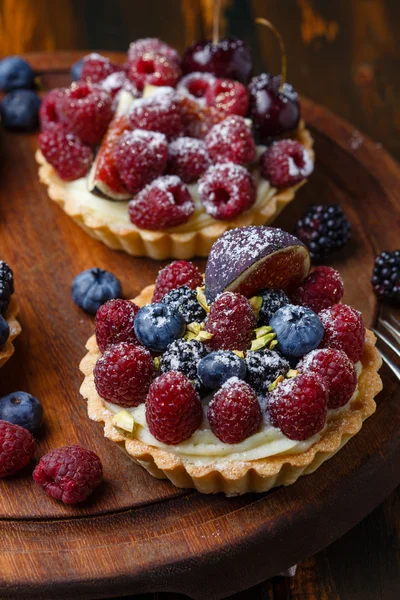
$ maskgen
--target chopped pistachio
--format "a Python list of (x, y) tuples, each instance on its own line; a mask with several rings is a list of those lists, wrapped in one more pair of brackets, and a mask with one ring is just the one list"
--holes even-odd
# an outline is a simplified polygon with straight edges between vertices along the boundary
[(294, 369), (290, 369), (286, 374), (286, 377), (289, 378), (293, 378), (297, 376), (299, 372), (299, 371)]
[(184, 336), (184, 339), (188, 341), (190, 341), (196, 339), (196, 334), (192, 332), (188, 331), (187, 330)]
[(200, 332), (201, 328), (201, 327), (200, 323), (194, 322), (191, 323), (187, 325), (187, 330), (196, 334), (196, 335)]
[(196, 340), (203, 341), (205, 341), (211, 339), (213, 336), (213, 334), (203, 330), (201, 330), (196, 337)]
[(204, 286), (197, 288), (197, 300), (206, 312), (210, 312), (210, 308), (207, 302), (206, 297), (204, 291)]
[(268, 326), (263, 326), (259, 328), (257, 328), (254, 330), (257, 338), (261, 337), (263, 336), (271, 332), (272, 332), (272, 327)]
[(133, 416), (126, 410), (122, 410), (113, 416), (112, 421), (113, 426), (117, 429), (121, 429), (130, 433), (132, 433), (134, 428), (134, 424), (135, 424)]
[(252, 341), (251, 345), (251, 349), (252, 351), (256, 351), (261, 349), (265, 347), (270, 347), (270, 343), (273, 341), (277, 334), (273, 333), (269, 333), (260, 337), (259, 337)]
[(281, 374), (273, 383), (272, 382), (268, 388), (268, 391), (272, 391), (276, 388), (278, 384), (284, 381), (284, 378)]
[(153, 360), (154, 367), (158, 370), (160, 367), (160, 359), (159, 357), (155, 357)]
[(277, 339), (273, 339), (270, 343), (269, 345), (269, 349), (271, 350), (273, 349), (277, 346), (278, 342), (278, 340)]
[(245, 355), (243, 351), (234, 350), (233, 353), (234, 353), (240, 358), (244, 359), (245, 357)]
[(249, 301), (253, 309), (257, 316), (262, 306), (262, 303), (263, 301), (261, 296), (253, 296)]

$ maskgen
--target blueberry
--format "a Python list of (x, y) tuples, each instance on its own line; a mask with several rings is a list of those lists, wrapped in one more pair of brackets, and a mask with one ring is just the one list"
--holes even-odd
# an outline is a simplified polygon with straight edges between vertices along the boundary
[(73, 81), (76, 81), (80, 79), (84, 61), (84, 59), (80, 59), (72, 65), (71, 70), (71, 76)]
[(202, 358), (198, 364), (197, 371), (200, 378), (204, 385), (212, 389), (219, 389), (229, 378), (236, 377), (240, 379), (245, 379), (247, 371), (245, 361), (231, 351), (215, 351)]
[(91, 314), (95, 314), (101, 305), (111, 299), (121, 298), (122, 292), (120, 281), (110, 272), (97, 268), (93, 268), (84, 271), (75, 277), (72, 286), (72, 299), (78, 306), (86, 312)]
[(6, 92), (18, 89), (27, 88), (32, 88), (34, 83), (35, 73), (29, 64), (21, 58), (17, 56), (9, 56), (0, 61), (0, 89)]
[(324, 332), (324, 328), (318, 316), (311, 310), (305, 307), (288, 304), (277, 311), (273, 316), (270, 322), (270, 325), (276, 333), (278, 342), (276, 349), (280, 351), (287, 356), (299, 357), (304, 355), (318, 347), (322, 339)]
[(23, 391), (17, 391), (0, 398), (0, 419), (23, 427), (34, 434), (39, 428), (43, 420), (43, 409), (39, 400), (35, 397)]
[(38, 113), (41, 100), (33, 90), (16, 90), (7, 95), (0, 104), (0, 110), (1, 120), (4, 128), (12, 131), (25, 132), (34, 131), (38, 126)]
[(7, 341), (9, 337), (10, 333), (10, 329), (8, 324), (4, 317), (0, 314), (0, 350), (1, 350)]
[(142, 344), (151, 350), (158, 352), (163, 352), (167, 349), (168, 345), (176, 339), (183, 337), (186, 327), (185, 322), (181, 314), (177, 311), (162, 303), (154, 303), (145, 306), (139, 310), (134, 321), (134, 328), (136, 336)]

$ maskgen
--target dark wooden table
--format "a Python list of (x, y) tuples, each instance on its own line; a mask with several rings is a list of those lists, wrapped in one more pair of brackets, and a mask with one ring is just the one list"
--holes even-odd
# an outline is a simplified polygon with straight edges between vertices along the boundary
[[(255, 16), (263, 16), (273, 21), (283, 35), (286, 43), (289, 69), (289, 80), (299, 92), (324, 105), (354, 124), (354, 143), (359, 143), (363, 130), (400, 160), (400, 45), (398, 39), (400, 24), (400, 2), (395, 0), (269, 0), (233, 0), (224, 2), (223, 26), (231, 33), (246, 39), (253, 47), (256, 72), (266, 67), (275, 73), (279, 68), (279, 56), (275, 40), (262, 28), (257, 29), (253, 23)], [(133, 38), (158, 35), (182, 51), (186, 44), (207, 34), (211, 21), (209, 0), (111, 0), (100, 2), (96, 0), (3, 0), (0, 4), (0, 55), (42, 50), (97, 49), (124, 50)], [(234, 600), (360, 600), (394, 600), (400, 597), (400, 491), (396, 490), (386, 501), (350, 532), (322, 552), (299, 565), (296, 576), (291, 579), (275, 578), (246, 592), (233, 596)], [(177, 600), (183, 596), (159, 594), (136, 597), (140, 600)]]

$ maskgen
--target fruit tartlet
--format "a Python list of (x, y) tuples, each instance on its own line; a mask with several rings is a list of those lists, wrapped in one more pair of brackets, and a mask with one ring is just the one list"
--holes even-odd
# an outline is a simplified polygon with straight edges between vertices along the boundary
[(19, 310), (14, 295), (14, 282), (13, 271), (6, 262), (0, 260), (0, 368), (7, 362), (14, 352), (13, 340), (21, 333), (21, 327), (17, 319)]
[(313, 169), (312, 139), (301, 118), (298, 96), (291, 86), (279, 77), (264, 73), (251, 79), (252, 63), (249, 48), (239, 40), (221, 40), (201, 66), (197, 61), (199, 50), (196, 46), (188, 48), (182, 59), (174, 49), (157, 39), (141, 39), (130, 44), (125, 64), (119, 65), (98, 54), (90, 54), (84, 58), (76, 80), (69, 88), (53, 89), (43, 99), (40, 111), (41, 131), (36, 159), (40, 165), (39, 177), (48, 188), (48, 195), (92, 236), (114, 249), (124, 250), (133, 255), (162, 259), (167, 257), (186, 259), (195, 255), (207, 256), (213, 243), (228, 229), (271, 222), (290, 201)]
[(167, 478), (178, 487), (192, 487), (204, 493), (222, 492), (229, 495), (266, 491), (275, 486), (292, 484), (301, 475), (310, 473), (339, 450), (361, 428), (363, 421), (375, 411), (374, 397), (383, 387), (378, 372), (381, 362), (372, 332), (366, 330), (360, 312), (340, 302), (344, 291), (340, 274), (330, 267), (320, 266), (310, 273), (309, 251), (298, 239), (282, 230), (260, 226), (229, 230), (213, 246), (207, 264), (204, 281), (194, 264), (177, 260), (160, 271), (155, 284), (146, 288), (133, 301), (112, 300), (103, 305), (96, 314), (95, 334), (87, 343), (88, 352), (80, 367), (85, 377), (80, 393), (88, 400), (88, 417), (105, 424), (105, 436), (120, 445), (134, 461), (159, 478)]

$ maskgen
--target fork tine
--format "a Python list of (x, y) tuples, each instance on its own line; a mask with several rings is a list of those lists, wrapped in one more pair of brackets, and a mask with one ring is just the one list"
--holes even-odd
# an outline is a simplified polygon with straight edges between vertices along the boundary
[(393, 315), (391, 315), (391, 318), (396, 324), (399, 328), (400, 330), (400, 321)]
[(381, 340), (400, 358), (400, 349), (395, 346), (389, 338), (374, 328), (373, 331), (377, 337)]
[(383, 326), (386, 330), (390, 332), (396, 340), (396, 341), (400, 343), (400, 334), (395, 328), (394, 326), (384, 319), (380, 318), (379, 321)]
[(383, 361), (385, 362), (392, 371), (398, 380), (400, 381), (400, 369), (385, 355), (382, 351), (378, 349)]

